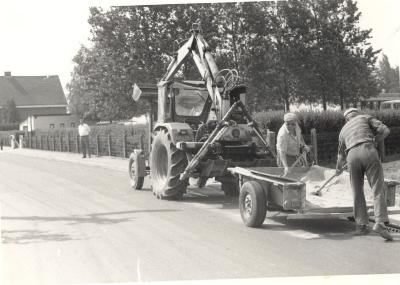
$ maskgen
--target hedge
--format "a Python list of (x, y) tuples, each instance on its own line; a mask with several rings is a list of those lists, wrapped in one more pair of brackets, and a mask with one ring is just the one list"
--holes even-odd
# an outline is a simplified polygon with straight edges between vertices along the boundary
[(4, 131), (17, 130), (19, 129), (19, 124), (17, 123), (9, 123), (5, 124), (0, 124), (0, 131)]
[[(91, 132), (91, 136), (97, 136), (95, 135), (104, 136), (110, 135), (115, 136), (120, 136), (124, 134), (128, 136), (132, 136), (144, 133), (147, 133), (147, 126), (143, 124), (132, 125), (108, 124), (109, 125), (90, 126)], [(78, 135), (78, 127), (74, 128), (66, 128), (50, 130), (36, 130), (33, 135), (63, 136), (68, 133), (71, 135)]]
[[(301, 111), (296, 113), (299, 119), (303, 134), (310, 134), (310, 130), (314, 128), (316, 129), (318, 133), (335, 132), (339, 132), (345, 122), (342, 111)], [(128, 136), (132, 136), (144, 134), (147, 138), (148, 134), (147, 126), (143, 124), (133, 125), (108, 124), (110, 125), (91, 126), (91, 136), (108, 136), (106, 135), (119, 136), (124, 134)], [(275, 132), (278, 132), (283, 123), (284, 111), (264, 111), (253, 113), (253, 118), (259, 123), (261, 128), (265, 130), (268, 129)], [(377, 111), (365, 110), (364, 113), (370, 114), (376, 117), (389, 127), (400, 127), (400, 111), (394, 110), (381, 110)], [(43, 130), (36, 130), (34, 135), (64, 136), (68, 132), (71, 136), (79, 134), (77, 128), (63, 128), (65, 129)], [(16, 132), (2, 131), (0, 135), (4, 136), (5, 135), (13, 134)]]
[[(295, 112), (299, 118), (300, 126), (304, 134), (309, 134), (311, 129), (315, 128), (319, 132), (339, 132), (345, 122), (342, 111), (300, 111), (299, 112)], [(261, 112), (253, 113), (253, 118), (259, 123), (261, 128), (270, 130), (276, 132), (278, 132), (283, 123), (284, 111), (265, 111)], [(367, 110), (361, 112), (363, 113), (373, 115), (389, 127), (400, 127), (400, 111), (394, 110), (381, 110), (377, 111)]]

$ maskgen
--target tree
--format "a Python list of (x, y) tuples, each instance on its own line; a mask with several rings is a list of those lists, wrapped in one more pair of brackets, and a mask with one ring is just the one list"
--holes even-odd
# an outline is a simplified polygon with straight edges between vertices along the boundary
[(3, 122), (7, 124), (12, 123), (19, 123), (20, 119), (17, 108), (16, 107), (15, 101), (12, 99), (8, 99), (5, 104), (2, 112), (3, 118)]
[[(301, 40), (295, 44), (303, 46), (303, 63), (299, 81), (303, 83), (302, 86), (309, 90), (311, 100), (320, 101), (326, 111), (328, 103), (339, 103), (343, 108), (346, 103), (356, 101), (362, 97), (367, 97), (377, 92), (377, 83), (373, 75), (378, 51), (374, 51), (368, 41), (371, 37), (371, 30), (362, 30), (358, 27), (360, 15), (356, 3), (352, 0), (324, 0), (318, 1), (309, 0), (305, 1), (289, 1), (289, 3), (300, 3), (301, 9), (306, 9), (300, 22), (307, 23), (310, 29), (299, 29), (305, 32), (298, 36)], [(308, 99), (301, 96), (301, 100)], [(292, 29), (296, 28), (296, 24)]]
[[(362, 30), (357, 26), (360, 15), (354, 0), (291, 0), (274, 2), (270, 1), (231, 3), (140, 6), (120, 6), (104, 11), (99, 8), (91, 8), (89, 20), (91, 27), (91, 47), (82, 47), (74, 59), (75, 65), (71, 81), (68, 85), (70, 109), (79, 114), (103, 120), (111, 120), (128, 118), (145, 110), (142, 102), (136, 103), (130, 98), (133, 83), (155, 83), (164, 73), (178, 47), (189, 38), (192, 23), (201, 22), (203, 36), (210, 45), (219, 69), (237, 69), (244, 83), (248, 86), (250, 110), (271, 109), (289, 105), (294, 102), (321, 102), (326, 110), (327, 104), (336, 103), (344, 105), (361, 97), (367, 97), (376, 92), (377, 83), (374, 77), (374, 66), (377, 51), (373, 50), (368, 42), (371, 32)], [(194, 63), (182, 65), (176, 77), (183, 79), (201, 79)]]
[(391, 66), (388, 59), (387, 55), (383, 54), (382, 58), (379, 62), (378, 75), (380, 87), (382, 89), (387, 93), (392, 93), (400, 92), (399, 79), (400, 81), (399, 74), (399, 67), (393, 68)]

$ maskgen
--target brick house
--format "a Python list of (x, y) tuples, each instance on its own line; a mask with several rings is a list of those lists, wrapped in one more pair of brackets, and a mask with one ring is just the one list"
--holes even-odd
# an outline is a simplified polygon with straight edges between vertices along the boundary
[(8, 100), (13, 99), (16, 105), (20, 120), (23, 121), (29, 117), (35, 115), (52, 115), (67, 114), (67, 103), (63, 89), (58, 75), (46, 76), (12, 76), (10, 72), (5, 72), (4, 76), (0, 76), (0, 112), (3, 105), (5, 105)]

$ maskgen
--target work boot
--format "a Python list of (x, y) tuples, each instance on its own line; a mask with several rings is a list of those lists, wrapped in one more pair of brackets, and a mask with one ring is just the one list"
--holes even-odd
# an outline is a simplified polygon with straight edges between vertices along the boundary
[(373, 227), (373, 230), (380, 235), (386, 240), (388, 241), (392, 241), (393, 239), (393, 238), (388, 231), (384, 223), (375, 223)]
[(356, 229), (353, 233), (353, 235), (358, 236), (362, 235), (366, 235), (369, 234), (370, 230), (369, 226), (367, 225), (362, 224), (358, 224), (356, 225)]

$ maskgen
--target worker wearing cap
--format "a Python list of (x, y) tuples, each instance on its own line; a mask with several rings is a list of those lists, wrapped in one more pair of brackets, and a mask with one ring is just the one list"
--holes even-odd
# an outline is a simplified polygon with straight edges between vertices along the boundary
[(298, 122), (296, 114), (292, 113), (286, 113), (284, 116), (284, 123), (280, 129), (277, 136), (277, 163), (279, 167), (284, 167), (284, 176), (291, 172), (291, 167), (296, 161), (298, 157), (303, 149), (309, 152), (310, 148), (305, 145)]
[(89, 135), (91, 130), (89, 126), (85, 123), (84, 119), (80, 119), (80, 123), (78, 127), (78, 131), (80, 138), (81, 142), (82, 150), (83, 155), (82, 158), (86, 158), (87, 153), (90, 159), (91, 156), (90, 151)]
[(369, 220), (364, 193), (364, 175), (366, 175), (373, 192), (374, 202), (375, 223), (373, 227), (374, 231), (381, 235), (384, 239), (389, 240), (393, 239), (387, 230), (384, 222), (388, 222), (388, 217), (384, 179), (382, 166), (375, 142), (383, 141), (389, 134), (390, 130), (382, 122), (371, 116), (360, 114), (357, 108), (350, 108), (344, 112), (346, 122), (339, 135), (339, 139), (338, 156), (336, 168), (336, 173), (340, 174), (347, 159), (347, 167), (350, 174), (351, 185), (354, 199), (354, 215), (356, 223), (356, 228), (355, 235), (361, 235), (368, 234), (369, 230)]

